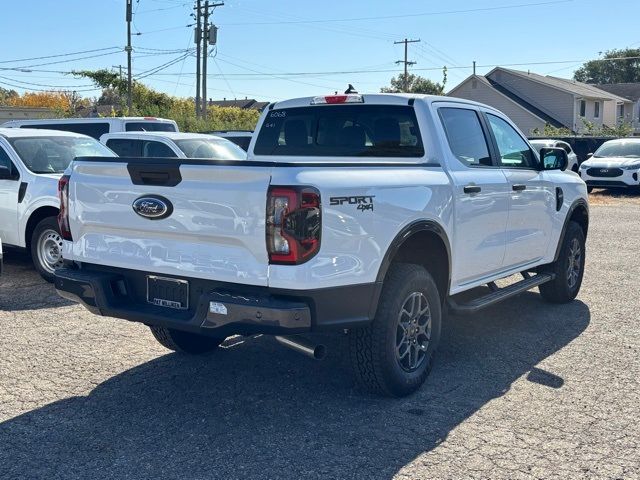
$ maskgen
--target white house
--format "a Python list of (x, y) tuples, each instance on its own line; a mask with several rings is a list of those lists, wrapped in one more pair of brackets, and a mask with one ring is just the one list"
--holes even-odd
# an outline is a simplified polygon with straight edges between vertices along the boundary
[(499, 109), (509, 116), (525, 134), (530, 134), (534, 128), (542, 129), (546, 123), (558, 127), (564, 127), (579, 133), (585, 131), (585, 120), (599, 127), (605, 125), (613, 127), (622, 121), (630, 124), (633, 120), (633, 102), (628, 99), (587, 84), (571, 80), (508, 69), (501, 67), (497, 67), (484, 76), (472, 75), (450, 91), (447, 95), (478, 101)]

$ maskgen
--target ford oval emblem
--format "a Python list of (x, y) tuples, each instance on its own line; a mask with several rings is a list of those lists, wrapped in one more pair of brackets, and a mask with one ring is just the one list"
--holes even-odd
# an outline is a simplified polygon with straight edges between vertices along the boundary
[(132, 205), (134, 212), (140, 216), (153, 220), (158, 220), (169, 217), (173, 211), (173, 206), (169, 200), (160, 196), (151, 195), (137, 198)]

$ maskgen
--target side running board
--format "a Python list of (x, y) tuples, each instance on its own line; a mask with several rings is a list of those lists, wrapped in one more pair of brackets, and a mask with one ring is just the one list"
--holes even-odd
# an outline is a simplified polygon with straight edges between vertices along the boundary
[(491, 291), (487, 294), (464, 303), (459, 303), (452, 297), (448, 299), (449, 312), (460, 315), (473, 314), (485, 308), (522, 293), (554, 279), (556, 275), (549, 273), (541, 273), (531, 276), (526, 272), (522, 272), (524, 279), (506, 287), (498, 288), (494, 282), (488, 284)]

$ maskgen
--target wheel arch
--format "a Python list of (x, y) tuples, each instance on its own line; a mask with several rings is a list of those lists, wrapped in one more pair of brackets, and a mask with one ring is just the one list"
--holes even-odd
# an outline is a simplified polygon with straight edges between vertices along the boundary
[(50, 217), (54, 217), (58, 215), (59, 209), (55, 207), (48, 205), (38, 207), (38, 208), (32, 212), (26, 224), (25, 231), (25, 245), (28, 250), (31, 248), (31, 238), (34, 230), (39, 222), (45, 218)]
[(386, 276), (390, 266), (394, 263), (412, 263), (424, 266), (434, 278), (442, 300), (448, 296), (451, 279), (451, 252), (450, 243), (445, 230), (438, 222), (431, 220), (419, 220), (408, 225), (399, 232), (391, 243), (384, 257), (377, 276), (377, 282), (382, 283)]
[(585, 199), (580, 198), (574, 202), (568, 210), (558, 242), (554, 258), (554, 262), (558, 259), (568, 226), (571, 221), (576, 222), (581, 227), (586, 240), (589, 224), (589, 215), (588, 204)]

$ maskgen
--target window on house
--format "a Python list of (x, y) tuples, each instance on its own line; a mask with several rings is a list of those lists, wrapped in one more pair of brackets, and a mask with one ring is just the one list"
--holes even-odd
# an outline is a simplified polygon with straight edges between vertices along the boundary
[(619, 106), (618, 104), (618, 118), (623, 119), (624, 117), (624, 104), (620, 104)]
[(580, 116), (583, 117), (586, 115), (586, 102), (585, 100), (581, 100), (580, 103)]
[(599, 118), (600, 116), (600, 102), (595, 102), (594, 105), (594, 118)]

